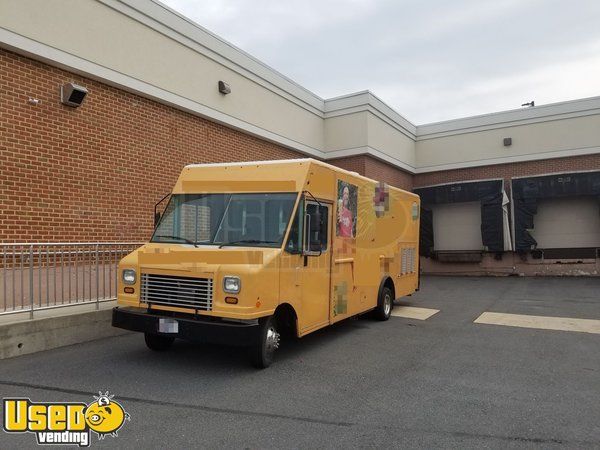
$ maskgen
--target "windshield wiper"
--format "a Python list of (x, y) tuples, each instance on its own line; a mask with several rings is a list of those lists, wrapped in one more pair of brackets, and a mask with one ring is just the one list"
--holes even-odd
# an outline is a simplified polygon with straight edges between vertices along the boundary
[(197, 248), (197, 242), (195, 242), (186, 238), (180, 236), (168, 235), (157, 235), (159, 236), (154, 236), (154, 238), (164, 238), (181, 240), (187, 243), (188, 244), (192, 245)]
[(219, 248), (222, 248), (224, 246), (242, 243), (257, 244), (263, 243), (268, 244), (275, 244), (278, 242), (276, 241), (259, 240), (255, 239), (242, 239), (240, 240), (236, 240), (229, 242), (225, 242), (219, 245)]

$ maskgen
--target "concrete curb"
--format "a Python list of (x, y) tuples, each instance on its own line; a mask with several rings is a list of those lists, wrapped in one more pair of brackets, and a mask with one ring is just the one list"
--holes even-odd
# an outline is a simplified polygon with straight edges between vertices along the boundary
[(4, 359), (84, 342), (121, 335), (130, 333), (128, 331), (111, 327), (112, 309), (103, 309), (96, 311), (89, 311), (8, 323), (0, 324), (0, 360)]

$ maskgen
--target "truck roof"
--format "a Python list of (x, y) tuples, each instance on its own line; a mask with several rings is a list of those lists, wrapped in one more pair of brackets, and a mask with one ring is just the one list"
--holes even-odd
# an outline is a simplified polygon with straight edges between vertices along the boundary
[(212, 163), (199, 163), (186, 165), (185, 167), (193, 168), (196, 167), (220, 167), (243, 166), (261, 165), (270, 164), (277, 164), (288, 163), (293, 164), (305, 162), (317, 162), (317, 160), (310, 158), (298, 158), (296, 159), (268, 160), (249, 161), (239, 162)]
[[(339, 173), (344, 173), (368, 181), (378, 183), (379, 181), (361, 175), (356, 172), (346, 170), (341, 168), (312, 158), (254, 161), (193, 164), (185, 165), (173, 192), (189, 192), (192, 185), (197, 189), (202, 185), (214, 184), (228, 176), (237, 178), (233, 182), (240, 186), (247, 181), (242, 174), (244, 168), (253, 167), (267, 169), (260, 171), (260, 178), (250, 177), (255, 189), (259, 188), (260, 182), (280, 184), (283, 191), (301, 191), (311, 164), (318, 165)], [(229, 170), (233, 168), (243, 169), (236, 172), (234, 176)], [(281, 166), (286, 168), (285, 173), (272, 166)], [(391, 189), (408, 192), (390, 185)], [(287, 183), (288, 189), (283, 188)], [(231, 179), (226, 183), (232, 183)]]

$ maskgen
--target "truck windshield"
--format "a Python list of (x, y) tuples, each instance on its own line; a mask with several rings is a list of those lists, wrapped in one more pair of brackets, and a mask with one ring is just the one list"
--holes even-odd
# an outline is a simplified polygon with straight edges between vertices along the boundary
[(247, 193), (242, 194), (173, 194), (150, 242), (163, 243), (185, 243), (193, 245), (245, 246), (264, 247), (281, 247), (285, 233), (298, 193)]

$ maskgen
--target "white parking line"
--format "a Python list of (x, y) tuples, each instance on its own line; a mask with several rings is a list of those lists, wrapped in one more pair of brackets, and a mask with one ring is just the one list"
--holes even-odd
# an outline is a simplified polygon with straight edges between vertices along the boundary
[(405, 306), (395, 306), (391, 313), (392, 316), (398, 317), (415, 319), (420, 320), (426, 320), (432, 316), (439, 312), (439, 310), (435, 309)]
[(571, 318), (510, 314), (491, 312), (484, 312), (473, 322), (475, 323), (539, 329), (563, 331), (580, 332), (600, 334), (600, 320)]

